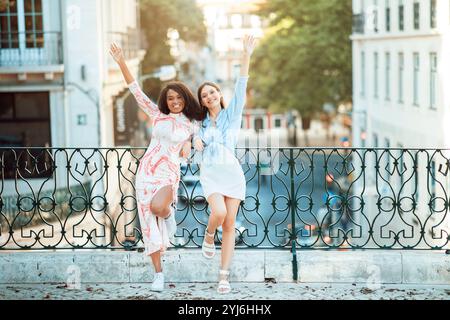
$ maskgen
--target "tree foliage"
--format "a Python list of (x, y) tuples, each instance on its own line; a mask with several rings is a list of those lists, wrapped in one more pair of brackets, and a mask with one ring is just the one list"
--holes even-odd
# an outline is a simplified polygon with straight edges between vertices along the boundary
[(270, 27), (267, 35), (256, 50), (254, 55), (252, 69), (252, 80), (257, 104), (279, 111), (295, 109), (299, 111), (302, 116), (309, 118), (321, 111), (324, 103), (340, 104), (351, 101), (351, 43), (349, 37), (351, 33), (352, 17), (351, 0), (269, 0), (261, 10), (260, 15), (270, 19)]
[(2, 11), (6, 10), (9, 4), (9, 0), (0, 0), (0, 11)]
[[(147, 52), (143, 62), (142, 69), (144, 74), (150, 73), (162, 65), (172, 64), (175, 62), (170, 53), (170, 48), (167, 34), (170, 29), (174, 29), (178, 31), (180, 39), (187, 42), (196, 42), (203, 45), (206, 41), (206, 27), (204, 23), (203, 13), (197, 5), (195, 0), (140, 0), (141, 26), (147, 42)], [(152, 92), (159, 92), (159, 88), (158, 81), (149, 81), (149, 87)]]

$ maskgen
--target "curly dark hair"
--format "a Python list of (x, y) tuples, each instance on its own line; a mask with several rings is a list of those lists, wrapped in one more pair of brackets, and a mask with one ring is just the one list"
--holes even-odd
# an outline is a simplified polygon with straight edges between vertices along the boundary
[(189, 88), (181, 82), (175, 81), (167, 84), (162, 90), (158, 99), (158, 106), (161, 112), (165, 114), (170, 114), (170, 110), (167, 104), (167, 94), (169, 90), (173, 90), (179, 94), (184, 100), (185, 105), (182, 113), (190, 120), (195, 120), (199, 121), (203, 120), (206, 116), (207, 109), (201, 107), (200, 105)]

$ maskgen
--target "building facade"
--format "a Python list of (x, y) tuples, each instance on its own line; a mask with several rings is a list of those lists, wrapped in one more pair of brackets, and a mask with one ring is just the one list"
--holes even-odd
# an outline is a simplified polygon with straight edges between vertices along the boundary
[[(439, 200), (447, 198), (450, 187), (450, 178), (447, 173), (449, 153), (445, 151), (407, 151), (403, 148), (418, 149), (441, 149), (450, 147), (450, 93), (446, 87), (450, 81), (450, 2), (446, 0), (353, 0), (353, 32), (351, 36), (353, 47), (353, 147), (381, 148), (366, 153), (366, 180), (355, 185), (355, 194), (366, 187), (366, 212), (373, 217), (379, 215), (383, 224), (397, 223), (398, 231), (407, 230), (402, 236), (408, 236), (415, 220), (413, 215), (430, 215), (430, 204), (435, 210), (443, 204)], [(380, 208), (387, 207), (392, 200), (399, 204), (399, 208), (383, 212)], [(436, 215), (428, 223), (435, 223), (440, 218)], [(408, 217), (402, 221), (405, 211)]]
[(450, 137), (448, 128), (450, 96), (444, 85), (449, 80), (450, 26), (450, 2), (445, 0), (353, 0), (354, 26), (351, 38), (353, 45), (353, 110), (354, 132), (353, 140), (355, 146), (392, 147), (420, 147), (441, 148), (450, 146)]
[(138, 72), (139, 64), (143, 57), (138, 34), (139, 24), (138, 1), (132, 0), (8, 0), (6, 6), (0, 9), (1, 30), (0, 65), (0, 99), (2, 107), (0, 118), (0, 145), (5, 146), (92, 147), (114, 145), (114, 100), (126, 87), (120, 72), (108, 54), (109, 44), (113, 41), (120, 43), (124, 48), (129, 63), (134, 73)]

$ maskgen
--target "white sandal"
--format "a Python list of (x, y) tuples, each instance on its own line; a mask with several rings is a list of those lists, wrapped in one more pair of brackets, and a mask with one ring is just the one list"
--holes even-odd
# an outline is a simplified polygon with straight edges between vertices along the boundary
[(211, 234), (207, 232), (207, 227), (205, 231), (205, 236), (202, 245), (202, 252), (204, 257), (208, 259), (212, 259), (215, 255), (215, 246), (214, 242), (212, 244), (206, 242), (206, 236), (212, 237), (214, 241), (214, 239), (215, 233)]
[[(231, 292), (231, 287), (229, 282), (228, 279), (224, 279), (220, 279), (218, 286), (217, 291), (219, 294), (226, 294)], [(228, 278), (228, 277), (230, 273), (228, 270), (220, 270), (219, 272), (220, 276), (225, 276)]]

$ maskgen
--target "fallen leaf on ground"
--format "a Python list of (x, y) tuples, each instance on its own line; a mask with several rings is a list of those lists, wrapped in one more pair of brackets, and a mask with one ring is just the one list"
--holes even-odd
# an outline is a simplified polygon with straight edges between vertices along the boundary
[(130, 300), (146, 300), (152, 296), (149, 297), (145, 296), (131, 296), (133, 297), (128, 297), (125, 299)]
[(364, 294), (369, 294), (374, 292), (374, 291), (368, 288), (363, 288), (359, 291)]

